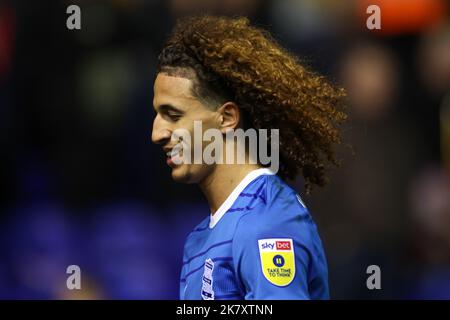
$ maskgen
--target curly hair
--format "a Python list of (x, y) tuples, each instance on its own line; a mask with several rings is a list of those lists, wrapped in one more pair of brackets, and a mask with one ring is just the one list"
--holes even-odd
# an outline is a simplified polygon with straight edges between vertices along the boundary
[[(249, 20), (244, 17), (235, 18), (210, 16), (195, 16), (179, 20), (159, 56), (158, 71), (188, 77), (194, 78), (193, 92), (199, 98), (219, 106), (227, 100), (235, 102), (243, 113), (246, 127), (258, 129), (279, 129), (280, 168), (278, 173), (281, 177), (292, 179), (299, 173), (303, 174), (307, 194), (313, 185), (324, 186), (328, 180), (325, 171), (330, 164), (338, 165), (334, 149), (335, 145), (342, 143), (339, 127), (347, 117), (344, 111), (345, 90), (332, 85), (321, 76), (314, 73), (301, 64), (297, 58), (279, 45), (267, 31), (249, 24)], [(195, 74), (189, 76), (193, 69)]]

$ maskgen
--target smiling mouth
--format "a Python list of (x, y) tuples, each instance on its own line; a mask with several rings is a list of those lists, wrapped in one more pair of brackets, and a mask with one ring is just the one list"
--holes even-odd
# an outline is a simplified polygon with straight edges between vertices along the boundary
[(173, 168), (174, 167), (178, 165), (182, 164), (182, 159), (183, 149), (179, 147), (175, 146), (175, 147), (171, 149), (166, 152), (167, 159), (166, 160), (167, 165), (168, 165)]
[(166, 152), (166, 156), (169, 158), (180, 157), (182, 156), (182, 151), (181, 147), (180, 149), (173, 148), (175, 149), (172, 149)]

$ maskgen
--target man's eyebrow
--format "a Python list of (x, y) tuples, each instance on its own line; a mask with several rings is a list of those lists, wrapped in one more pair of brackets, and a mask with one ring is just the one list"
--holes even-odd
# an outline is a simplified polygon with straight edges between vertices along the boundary
[(158, 112), (167, 112), (172, 111), (170, 112), (184, 113), (184, 111), (170, 104), (163, 104), (158, 107), (154, 109)]

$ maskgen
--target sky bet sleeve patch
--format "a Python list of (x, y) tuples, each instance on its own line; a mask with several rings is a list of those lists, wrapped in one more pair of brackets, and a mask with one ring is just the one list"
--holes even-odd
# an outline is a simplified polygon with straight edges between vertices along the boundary
[(292, 239), (259, 239), (258, 244), (263, 274), (269, 282), (277, 286), (287, 286), (293, 281), (295, 274), (295, 261), (293, 243)]

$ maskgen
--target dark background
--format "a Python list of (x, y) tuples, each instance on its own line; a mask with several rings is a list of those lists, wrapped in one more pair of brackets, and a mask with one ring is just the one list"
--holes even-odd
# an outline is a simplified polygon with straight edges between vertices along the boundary
[[(298, 55), (304, 63), (348, 90), (350, 119), (344, 130), (345, 142), (352, 147), (338, 150), (344, 165), (330, 172), (332, 181), (325, 189), (314, 189), (311, 196), (304, 195), (300, 180), (290, 182), (302, 195), (317, 223), (328, 256), (331, 297), (337, 299), (359, 299), (450, 298), (450, 30), (447, 0), (357, 0), (341, 1), (319, 0), (195, 0), (23, 1), (0, 1), (0, 299), (65, 299), (73, 298), (176, 299), (184, 237), (210, 211), (197, 187), (173, 183), (162, 150), (151, 143), (153, 83), (157, 56), (177, 17), (195, 13), (207, 13), (248, 16), (253, 23), (267, 29), (287, 48)], [(82, 291), (69, 291), (66, 287), (66, 266), (78, 264), (82, 271)], [(366, 7), (377, 3), (381, 9), (382, 28), (379, 32), (366, 29)], [(373, 264), (381, 267), (383, 289), (371, 291), (366, 288), (366, 268)], [(66, 9), (71, 3), (81, 7), (81, 30), (68, 30)]]

